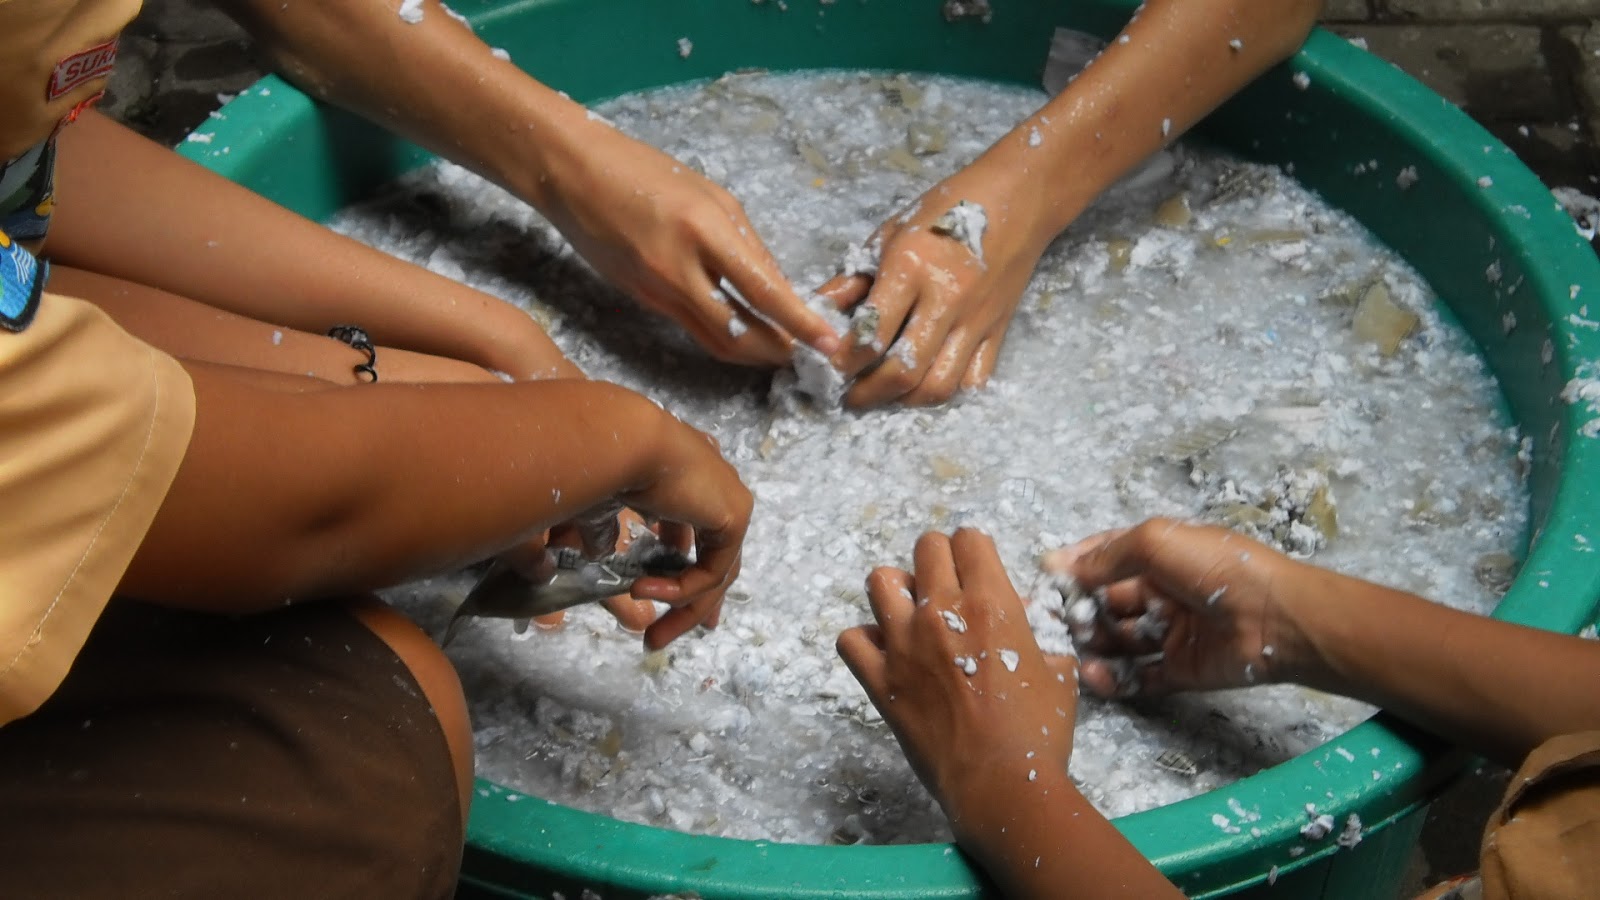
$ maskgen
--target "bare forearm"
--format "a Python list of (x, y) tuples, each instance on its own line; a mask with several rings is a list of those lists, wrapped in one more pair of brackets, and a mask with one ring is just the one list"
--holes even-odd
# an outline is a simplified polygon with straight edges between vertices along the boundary
[(1321, 0), (1149, 0), (1120, 36), (1051, 102), (988, 151), (997, 171), (1018, 171), (1044, 187), (1040, 226), (1052, 237), (1078, 216), (1106, 188), (1161, 147), (1174, 140), (1245, 85), (1298, 48), (1314, 24)]
[(1513, 766), (1545, 740), (1561, 734), (1600, 728), (1600, 644), (1456, 611), (1405, 593), (1313, 570), (1292, 609), (1313, 651), (1313, 667), (1300, 677), (1309, 685), (1376, 704), (1448, 739)]
[(435, 0), (423, 2), (421, 19), (413, 24), (398, 17), (399, 0), (329, 0), (325, 2), (284, 4), (277, 0), (227, 0), (223, 5), (250, 30), (274, 59), (281, 73), (309, 93), (362, 115), (436, 153), (485, 175), (538, 207), (544, 204), (543, 189), (555, 145), (576, 129), (604, 127), (589, 121), (584, 108), (531, 78), (510, 62), (498, 58), (467, 26), (448, 15)]
[[(479, 363), (523, 361), (515, 377), (540, 375), (575, 376), (577, 371), (525, 313), (501, 301), (333, 233), (190, 162), (102, 116), (91, 114), (61, 134), (58, 173), (60, 203), (47, 250), (66, 264), (158, 288), (263, 321), (320, 334), (338, 323), (364, 326), (377, 342)], [(505, 360), (482, 359), (503, 344)]]
[[(1021, 769), (1011, 772), (989, 770), (963, 792), (966, 798), (951, 821), (960, 843), (1000, 888), (1006, 900), (1088, 900), (1092, 898), (1176, 898), (1182, 895), (1086, 800), (1063, 772), (1036, 772), (1033, 781)], [(1014, 784), (997, 784), (1009, 773)]]
[(608, 384), (574, 380), (508, 385), (384, 385), (293, 394), (237, 379), (230, 369), (192, 364), (198, 416), (191, 445), (169, 495), (124, 580), (121, 593), (174, 605), (234, 611), (268, 608), (293, 600), (371, 589), (455, 567), (501, 551), (632, 487), (644, 477), (664, 414), (642, 397)]

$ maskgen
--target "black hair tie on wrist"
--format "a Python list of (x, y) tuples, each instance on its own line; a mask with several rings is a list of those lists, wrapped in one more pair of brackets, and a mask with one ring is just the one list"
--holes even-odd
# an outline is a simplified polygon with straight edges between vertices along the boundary
[(378, 378), (375, 368), (376, 348), (363, 328), (352, 325), (339, 325), (328, 330), (327, 335), (367, 355), (367, 362), (353, 366), (354, 373), (359, 377), (364, 374), (368, 376), (367, 383), (376, 383)]

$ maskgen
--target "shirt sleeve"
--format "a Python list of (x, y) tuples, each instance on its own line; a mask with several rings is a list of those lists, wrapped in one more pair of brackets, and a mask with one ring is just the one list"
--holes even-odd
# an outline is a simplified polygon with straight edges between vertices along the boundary
[(95, 306), (72, 298), (44, 293), (33, 316), (19, 329), (0, 329), (0, 725), (33, 712), (59, 685), (130, 562), (177, 473), (192, 432), (195, 404), (190, 377), (176, 360), (126, 333)]

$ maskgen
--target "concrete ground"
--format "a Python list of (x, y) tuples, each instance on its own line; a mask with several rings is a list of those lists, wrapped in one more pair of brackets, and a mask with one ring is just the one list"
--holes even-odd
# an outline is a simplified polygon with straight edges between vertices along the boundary
[(1370, 51), (1392, 62), (1458, 106), (1502, 140), (1551, 187), (1569, 186), (1594, 194), (1600, 181), (1600, 0), (1325, 0), (1325, 25), (1341, 35), (1364, 42)]
[[(1508, 145), (1545, 183), (1600, 194), (1600, 0), (1326, 0), (1324, 24), (1339, 34), (1360, 41), (1460, 107)], [(155, 139), (174, 144), (218, 106), (220, 97), (238, 92), (263, 74), (261, 64), (251, 56), (248, 35), (201, 0), (147, 0), (144, 11), (127, 32), (106, 109)], [(1445, 876), (1475, 869), (1480, 828), (1504, 787), (1508, 773), (1493, 767), (1466, 776), (1433, 806), (1405, 888), (1411, 894)]]

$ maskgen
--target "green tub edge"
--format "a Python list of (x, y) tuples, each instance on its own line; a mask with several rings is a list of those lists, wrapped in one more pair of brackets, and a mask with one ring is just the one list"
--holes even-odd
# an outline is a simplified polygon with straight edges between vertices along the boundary
[[(1589, 297), (1600, 298), (1600, 265), (1541, 183), (1509, 151), (1458, 110), (1393, 67), (1320, 30), (1300, 53), (1214, 114), (1202, 134), (1246, 156), (1293, 167), (1295, 176), (1361, 220), (1423, 273), (1480, 346), (1523, 433), (1534, 438), (1532, 544), (1522, 571), (1495, 616), (1570, 633), (1595, 620), (1600, 574), (1588, 541), (1596, 518), (1596, 443), (1578, 433), (1588, 416), (1558, 399), (1581, 360), (1600, 358), (1600, 335), (1571, 321)], [(586, 102), (747, 66), (909, 69), (1036, 84), (1051, 27), (1060, 24), (1109, 37), (1136, 5), (1120, 0), (1040, 3), (1022, 12), (999, 11), (988, 25), (911, 16), (887, 2), (789, 0), (787, 9), (704, 0), (523, 0), (456, 3), (491, 44), (506, 48), (545, 81)], [(1116, 821), (1119, 828), (1191, 896), (1393, 896), (1428, 801), (1460, 770), (1466, 758), (1393, 718), (1381, 714), (1312, 752), (1221, 790)], [(983, 881), (952, 846), (820, 847), (684, 835), (572, 810), (480, 780), (469, 832), (462, 896), (578, 896), (585, 888), (614, 899), (693, 891), (703, 898), (956, 898), (981, 894)], [(418, 149), (314, 103), (285, 82), (268, 77), (239, 96), (178, 149), (187, 156), (306, 215), (320, 219), (429, 158)], [(1340, 819), (1359, 814), (1366, 836), (1354, 850), (1300, 838), (1307, 802)], [(1212, 824), (1213, 813), (1237, 819), (1233, 805), (1262, 815), (1231, 836)], [(695, 41), (688, 60), (677, 55), (677, 36)], [(635, 32), (620, 36), (604, 26), (625, 19)], [(1396, 176), (1410, 165), (1417, 178), (1403, 190)], [(1552, 363), (1541, 363), (1545, 340), (1552, 343)], [(1289, 77), (1297, 71), (1310, 79), (1303, 89)], [(596, 21), (597, 6), (618, 13)], [(532, 15), (541, 29), (517, 27)]]

